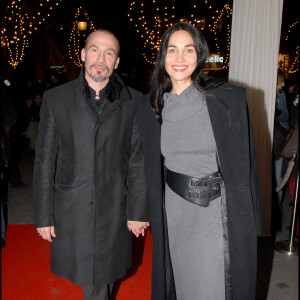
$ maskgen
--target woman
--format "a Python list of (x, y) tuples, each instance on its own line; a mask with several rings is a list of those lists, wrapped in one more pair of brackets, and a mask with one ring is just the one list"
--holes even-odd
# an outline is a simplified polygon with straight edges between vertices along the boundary
[[(190, 24), (178, 23), (168, 29), (162, 39), (151, 84), (150, 103), (155, 113), (155, 120), (146, 101), (140, 103), (137, 119), (145, 152), (145, 163), (149, 184), (149, 196), (151, 203), (151, 227), (153, 239), (152, 300), (167, 299), (188, 300), (211, 299), (255, 299), (256, 273), (256, 238), (261, 226), (260, 208), (258, 195), (256, 162), (251, 129), (248, 122), (248, 116), (244, 89), (227, 83), (221, 84), (204, 76), (202, 70), (209, 53), (207, 44), (200, 32)], [(161, 192), (160, 155), (159, 146), (164, 159), (166, 180), (164, 201)]]

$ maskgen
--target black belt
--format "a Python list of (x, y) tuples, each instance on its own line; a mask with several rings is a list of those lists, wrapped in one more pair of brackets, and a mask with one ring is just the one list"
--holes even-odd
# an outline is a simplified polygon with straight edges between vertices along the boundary
[(185, 199), (191, 202), (204, 207), (209, 207), (209, 202), (215, 199), (221, 195), (221, 183), (220, 185), (222, 179), (220, 173), (218, 172), (213, 173), (205, 177), (199, 179), (199, 178), (192, 177), (179, 173), (174, 172), (168, 169), (167, 170), (167, 176), (166, 181), (168, 185), (176, 194)]

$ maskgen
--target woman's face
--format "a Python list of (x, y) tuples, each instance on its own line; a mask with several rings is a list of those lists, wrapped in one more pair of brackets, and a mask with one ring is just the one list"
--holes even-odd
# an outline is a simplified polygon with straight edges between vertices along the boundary
[(165, 68), (171, 79), (173, 88), (176, 88), (176, 86), (180, 86), (184, 88), (190, 85), (192, 82), (191, 76), (194, 71), (196, 67), (197, 61), (197, 55), (192, 36), (188, 32), (184, 30), (180, 30), (173, 33), (170, 38), (167, 48), (167, 53), (165, 59)]

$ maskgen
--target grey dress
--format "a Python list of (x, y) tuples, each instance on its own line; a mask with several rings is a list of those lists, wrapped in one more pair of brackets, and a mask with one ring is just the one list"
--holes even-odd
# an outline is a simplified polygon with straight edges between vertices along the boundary
[[(224, 243), (221, 216), (221, 197), (211, 201), (209, 207), (202, 207), (187, 201), (176, 194), (166, 185), (165, 200), (165, 206), (167, 218), (170, 252), (176, 288), (177, 300), (218, 300), (225, 299)], [(216, 154), (216, 146), (206, 103), (205, 95), (197, 90), (193, 83), (183, 91), (179, 96), (168, 93), (164, 93), (164, 107), (162, 112), (161, 149), (167, 168), (173, 171), (200, 178), (217, 171)]]

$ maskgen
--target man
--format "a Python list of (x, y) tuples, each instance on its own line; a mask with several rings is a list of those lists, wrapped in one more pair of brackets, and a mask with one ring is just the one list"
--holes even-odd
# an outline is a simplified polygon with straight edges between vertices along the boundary
[(114, 70), (119, 65), (119, 42), (111, 32), (104, 30), (97, 30), (88, 36), (85, 47), (81, 53), (83, 69), (78, 79), (45, 92), (42, 104), (37, 142), (34, 175), (34, 224), (40, 236), (51, 243), (51, 272), (82, 286), (84, 299), (108, 299), (114, 281), (122, 277), (131, 264), (131, 230), (137, 237), (144, 234), (145, 228), (149, 226), (148, 219), (146, 180), (144, 170), (144, 159), (139, 135), (135, 119), (136, 103), (140, 93), (125, 86)]

